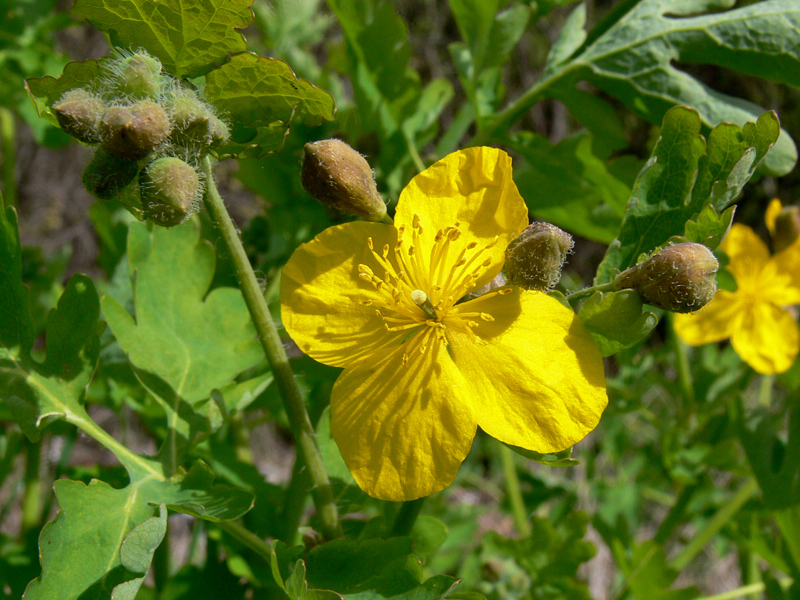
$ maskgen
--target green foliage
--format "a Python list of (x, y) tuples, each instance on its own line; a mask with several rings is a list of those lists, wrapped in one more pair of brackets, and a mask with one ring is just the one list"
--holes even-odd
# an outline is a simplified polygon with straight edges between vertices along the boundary
[(608, 293), (596, 292), (583, 303), (578, 314), (593, 336), (604, 356), (609, 356), (635, 344), (646, 337), (659, 321), (653, 312), (643, 312), (642, 302), (638, 294), (631, 289)]
[[(76, 23), (49, 0), (25, 0), (7, 6), (0, 1), (0, 103), (37, 125), (37, 143), (64, 141), (53, 106), (70, 90), (117, 107), (145, 100), (160, 105), (172, 128), (144, 157), (89, 168), (86, 185), (99, 198), (120, 200), (132, 214), (107, 201), (90, 207), (90, 220), (102, 251), (92, 265), (81, 251), (35, 247), (37, 199), (21, 198), (23, 249), (14, 208), (0, 213), (0, 599), (25, 598), (381, 600), (567, 600), (592, 598), (689, 600), (714, 594), (709, 575), (723, 558), (735, 573), (728, 585), (761, 585), (771, 598), (795, 598), (800, 580), (800, 412), (796, 405), (800, 363), (775, 379), (755, 376), (729, 343), (689, 348), (630, 291), (607, 291), (615, 274), (668, 244), (690, 240), (716, 249), (736, 220), (761, 226), (766, 198), (797, 196), (791, 177), (746, 184), (758, 174), (783, 175), (794, 166), (797, 113), (792, 107), (800, 64), (800, 13), (792, 0), (736, 2), (732, 0), (627, 0), (563, 10), (572, 0), (448, 0), (398, 12), (389, 0), (281, 0), (180, 2), (77, 0), (71, 13), (100, 29), (117, 48), (110, 57), (71, 63), (56, 51), (53, 34)], [(145, 215), (139, 188), (149, 166), (166, 156), (184, 162), (198, 178), (189, 213), (198, 210), (214, 179), (199, 170), (203, 160), (239, 159), (236, 168), (217, 170), (221, 189), (229, 189), (244, 247), (280, 333), (279, 271), (297, 246), (346, 218), (313, 201), (300, 187), (299, 167), (305, 143), (329, 137), (345, 139), (369, 161), (391, 217), (399, 192), (414, 174), (456, 148), (484, 144), (504, 147), (514, 155), (514, 178), (532, 215), (578, 235), (575, 253), (554, 297), (577, 312), (606, 358), (609, 404), (595, 433), (574, 447), (549, 455), (512, 447), (519, 455), (513, 477), (502, 468), (497, 445), (479, 433), (451, 489), (405, 506), (374, 500), (359, 490), (331, 433), (329, 399), (339, 371), (299, 355), (289, 339), (260, 339), (238, 285), (245, 281), (216, 212), (167, 229), (134, 222)], [(8, 130), (1, 130), (3, 191), (14, 185)], [(714, 91), (720, 69), (754, 102)], [(273, 370), (263, 359), (270, 342), (291, 356)], [(152, 78), (122, 73), (132, 51)], [(325, 527), (332, 508), (341, 518), (342, 537)], [(323, 504), (319, 470), (330, 480), (331, 504)], [(733, 283), (720, 250), (719, 286)], [(295, 381), (300, 404), (283, 405)], [(320, 462), (307, 461), (307, 446), (319, 448)], [(776, 115), (756, 105), (781, 106), (782, 130)], [(77, 38), (68, 30), (58, 43), (68, 48)], [(298, 435), (298, 411), (312, 427)], [(610, 245), (597, 269), (603, 250), (579, 238)], [(109, 143), (90, 134), (84, 143)], [(593, 277), (600, 289), (581, 287)]]
[(222, 388), (232, 382), (238, 373), (254, 365), (262, 356), (241, 292), (232, 288), (218, 288), (208, 293), (215, 269), (215, 254), (210, 244), (199, 239), (199, 231), (193, 222), (169, 230), (155, 227), (150, 232), (145, 225), (131, 225), (128, 237), (129, 270), (134, 278), (135, 318), (113, 298), (107, 297), (102, 301), (103, 312), (117, 340), (135, 368), (137, 377), (164, 409), (170, 428), (162, 453), (174, 465), (184, 450), (220, 426), (226, 408), (215, 403), (212, 390)]
[(291, 68), (284, 61), (260, 56), (250, 53), (236, 54), (221, 67), (210, 72), (207, 77), (206, 94), (210, 102), (227, 113), (233, 122), (233, 140), (222, 151), (244, 157), (259, 156), (280, 149), (292, 119), (299, 116), (306, 124), (317, 125), (324, 120), (332, 120), (335, 109), (334, 97), (305, 80), (298, 80)]
[[(547, 71), (550, 78), (563, 80), (554, 85), (570, 87), (578, 80), (585, 80), (624, 102), (628, 107), (653, 123), (658, 123), (671, 106), (684, 105), (696, 108), (703, 125), (710, 128), (726, 120), (742, 127), (764, 111), (758, 106), (714, 91), (675, 66), (673, 62), (713, 64), (794, 86), (798, 85), (800, 54), (796, 41), (800, 12), (792, 0), (770, 0), (731, 10), (702, 15), (698, 14), (713, 8), (730, 8), (734, 0), (691, 0), (678, 4), (661, 0), (645, 0), (637, 3), (619, 3), (628, 11), (616, 19), (608, 19), (586, 34), (582, 27), (586, 8), (578, 7), (556, 46), (559, 50), (551, 55)], [(765, 170), (776, 175), (786, 174), (797, 161), (797, 150), (791, 137), (784, 131), (764, 164)]]
[(779, 135), (777, 117), (772, 113), (765, 113), (754, 123), (746, 123), (743, 129), (728, 123), (717, 126), (709, 135), (707, 144), (700, 134), (701, 122), (697, 111), (677, 106), (665, 114), (659, 140), (650, 159), (638, 176), (631, 195), (619, 235), (610, 245), (597, 273), (597, 282), (602, 283), (612, 280), (615, 270), (623, 270), (635, 264), (640, 254), (650, 252), (668, 240), (671, 236), (683, 233), (686, 222), (709, 202), (720, 213), (733, 202)]
[(94, 0), (77, 0), (72, 9), (73, 16), (86, 19), (97, 28), (108, 33), (114, 46), (129, 48), (142, 47), (161, 60), (167, 71), (178, 77), (194, 78), (207, 73), (210, 69), (223, 63), (229, 54), (245, 50), (245, 38), (235, 29), (243, 29), (251, 23), (253, 17), (249, 1), (245, 0), (196, 3), (188, 10), (181, 5), (166, 4), (154, 6), (147, 0), (129, 0), (109, 2)]

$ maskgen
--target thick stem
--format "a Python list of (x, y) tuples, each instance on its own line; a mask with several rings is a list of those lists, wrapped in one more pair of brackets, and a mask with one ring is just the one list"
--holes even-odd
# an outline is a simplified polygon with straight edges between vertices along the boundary
[(2, 150), (2, 174), (0, 176), (3, 186), (3, 194), (5, 207), (17, 206), (17, 189), (15, 173), (16, 163), (16, 133), (14, 115), (8, 108), (0, 107), (0, 147)]
[(390, 534), (391, 537), (400, 536), (404, 536), (409, 534), (413, 528), (415, 522), (420, 513), (426, 498), (424, 497), (418, 499), (404, 502), (398, 512)]
[(245, 301), (282, 396), (284, 405), (297, 446), (298, 453), (306, 467), (313, 486), (312, 494), (320, 521), (323, 535), (329, 539), (341, 536), (338, 512), (329, 479), (316, 440), (314, 431), (281, 339), (236, 228), (227, 211), (213, 179), (211, 159), (207, 156), (203, 160), (203, 169), (206, 176), (206, 204), (210, 214), (220, 231), (231, 257)]
[[(687, 403), (693, 403), (695, 399), (695, 394), (686, 344), (677, 335), (673, 326), (670, 332), (670, 338), (676, 357), (676, 365), (682, 392)], [(670, 324), (674, 324), (674, 314), (669, 312)]]
[(527, 513), (522, 496), (514, 458), (514, 454), (512, 450), (506, 446), (501, 444), (500, 449), (501, 456), (506, 487), (506, 493), (511, 505), (516, 528), (521, 537), (525, 538), (530, 535), (530, 525)]
[(682, 571), (703, 549), (707, 544), (758, 490), (756, 479), (751, 478), (735, 494), (711, 519), (690, 541), (678, 555), (671, 561), (670, 566), (678, 571)]

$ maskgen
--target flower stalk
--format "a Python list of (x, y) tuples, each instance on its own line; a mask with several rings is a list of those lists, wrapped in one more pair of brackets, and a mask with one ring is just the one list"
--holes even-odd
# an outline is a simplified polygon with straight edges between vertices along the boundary
[(330, 539), (339, 537), (341, 533), (338, 512), (329, 478), (324, 466), (311, 422), (302, 399), (300, 391), (279, 334), (240, 238), (214, 182), (211, 160), (207, 155), (202, 163), (207, 185), (206, 202), (210, 215), (219, 228), (232, 259), (245, 301), (282, 396), (292, 432), (297, 444), (298, 456), (306, 466), (313, 486), (312, 494), (324, 537)]

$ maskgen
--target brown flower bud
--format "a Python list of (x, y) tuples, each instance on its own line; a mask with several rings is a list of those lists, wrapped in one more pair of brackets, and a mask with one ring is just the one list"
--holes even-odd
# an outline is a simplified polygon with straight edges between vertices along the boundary
[(556, 226), (545, 222), (534, 222), (509, 244), (505, 253), (505, 271), (508, 283), (530, 290), (546, 290), (552, 288), (559, 281), (563, 265), (574, 244), (571, 236)]
[(155, 160), (142, 170), (139, 179), (142, 204), (146, 218), (160, 226), (171, 227), (180, 224), (197, 211), (199, 204), (201, 190), (199, 177), (195, 169), (181, 159), (174, 157), (163, 157)]
[(120, 192), (134, 180), (139, 169), (137, 162), (112, 156), (98, 148), (93, 159), (85, 169), (82, 178), (84, 185), (91, 194), (102, 200), (109, 200), (118, 196)]
[(82, 142), (89, 144), (96, 144), (101, 141), (100, 124), (106, 107), (104, 102), (99, 97), (94, 95), (86, 89), (81, 88), (68, 91), (56, 102), (52, 105), (52, 109), (62, 130)]
[(788, 206), (781, 209), (775, 219), (774, 226), (774, 231), (772, 236), (773, 248), (775, 253), (779, 252), (790, 246), (800, 235), (800, 207), (794, 206)]
[(144, 100), (129, 106), (112, 106), (108, 108), (103, 116), (101, 127), (101, 136), (103, 148), (110, 154), (131, 160), (140, 160), (153, 151), (167, 139), (171, 129), (171, 124), (166, 112), (160, 105), (148, 100)]
[(622, 272), (615, 278), (614, 283), (617, 289), (633, 288), (646, 303), (677, 313), (688, 313), (698, 310), (707, 304), (713, 298), (717, 288), (715, 277), (719, 267), (716, 257), (706, 246), (697, 243), (687, 242), (669, 246), (646, 261)]
[(386, 206), (377, 190), (372, 170), (364, 157), (343, 141), (336, 139), (330, 139), (306, 144), (301, 173), (302, 185), (309, 194), (319, 201), (344, 212), (356, 215), (368, 221), (380, 221), (386, 218)]

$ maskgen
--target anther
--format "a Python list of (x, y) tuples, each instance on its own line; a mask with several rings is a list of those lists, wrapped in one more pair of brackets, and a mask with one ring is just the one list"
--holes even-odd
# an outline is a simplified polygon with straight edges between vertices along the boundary
[(372, 250), (374, 249), (372, 237), (368, 237), (367, 242), (369, 249)]
[(490, 314), (485, 313), (481, 313), (480, 316), (481, 319), (488, 322), (491, 322), (495, 320)]
[(500, 295), (505, 295), (510, 294), (513, 290), (510, 288), (503, 288), (497, 291), (497, 293)]
[(373, 303), (373, 301), (371, 300), (360, 300), (359, 303), (362, 306), (371, 306)]
[(467, 250), (469, 250), (473, 249), (478, 246), (478, 243), (475, 241), (471, 241), (466, 247)]
[(388, 257), (389, 249), (389, 245), (387, 244), (385, 244), (383, 248), (383, 250), (382, 254), (384, 258), (387, 258)]

